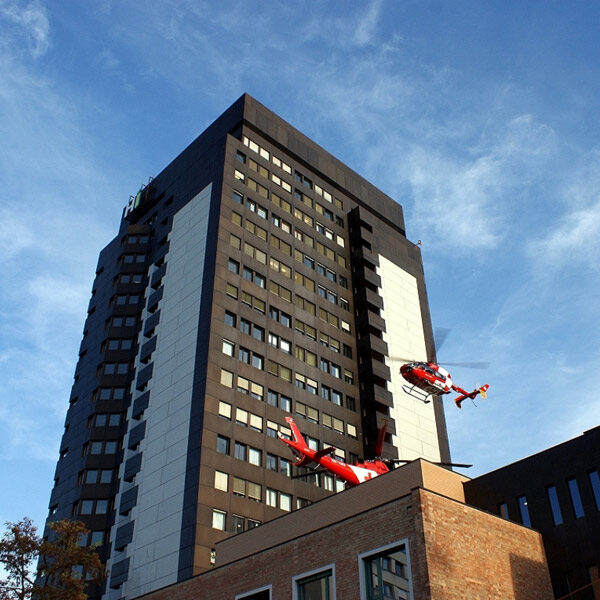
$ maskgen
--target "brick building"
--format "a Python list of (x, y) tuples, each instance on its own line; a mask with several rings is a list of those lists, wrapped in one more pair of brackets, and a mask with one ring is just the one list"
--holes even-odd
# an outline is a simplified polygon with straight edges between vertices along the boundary
[(465, 482), (465, 497), (468, 503), (537, 530), (542, 534), (554, 590), (555, 597), (573, 600), (600, 600), (600, 427), (595, 427), (582, 435), (504, 467)]
[(262, 525), (258, 528), (219, 542), (216, 547), (216, 568), (189, 580), (144, 596), (143, 600), (195, 600), (209, 598), (216, 600), (274, 600), (310, 598), (348, 600), (375, 600), (379, 599), (458, 600), (551, 600), (553, 596), (541, 535), (531, 529), (464, 504), (463, 484), (467, 478), (422, 460), (417, 460), (399, 469)]

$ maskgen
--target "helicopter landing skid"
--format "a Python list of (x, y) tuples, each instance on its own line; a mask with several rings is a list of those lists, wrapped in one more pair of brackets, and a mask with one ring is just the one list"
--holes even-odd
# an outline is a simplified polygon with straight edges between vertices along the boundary
[(430, 403), (429, 394), (414, 385), (408, 385), (404, 384), (402, 387), (403, 391), (407, 394), (418, 400), (419, 400), (425, 404)]

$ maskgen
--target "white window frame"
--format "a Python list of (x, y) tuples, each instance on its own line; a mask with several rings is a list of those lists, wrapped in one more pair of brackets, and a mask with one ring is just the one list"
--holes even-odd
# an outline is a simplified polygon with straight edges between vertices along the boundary
[(332, 596), (331, 600), (336, 600), (336, 580), (335, 563), (331, 563), (331, 564), (319, 567), (315, 569), (296, 575), (292, 577), (292, 600), (298, 600), (297, 581), (320, 573), (324, 573), (327, 571), (331, 571), (332, 585)]
[(408, 538), (404, 538), (391, 543), (359, 554), (358, 559), (359, 584), (360, 590), (360, 600), (367, 600), (365, 566), (365, 560), (372, 556), (377, 555), (401, 545), (404, 545), (406, 549), (407, 563), (407, 569), (409, 576), (409, 600), (414, 600), (413, 581), (410, 554), (410, 548)]

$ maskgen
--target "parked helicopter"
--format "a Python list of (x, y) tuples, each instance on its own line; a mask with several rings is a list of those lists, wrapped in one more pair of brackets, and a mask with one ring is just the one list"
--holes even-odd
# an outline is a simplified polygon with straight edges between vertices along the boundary
[[(474, 400), (479, 394), (485, 399), (489, 386), (487, 383), (479, 387), (470, 392), (454, 384), (448, 371), (434, 362), (407, 362), (401, 366), (400, 373), (410, 385), (403, 384), (403, 390), (408, 394), (420, 400), (425, 403), (429, 402), (428, 395), (437, 394), (447, 394), (453, 391), (460, 394), (453, 400), (459, 409), (463, 401), (468, 398)], [(473, 366), (484, 363), (472, 363), (468, 366)]]
[[(300, 468), (314, 463), (322, 467), (324, 471), (328, 471), (342, 480), (350, 486), (354, 486), (386, 473), (394, 468), (394, 464), (412, 462), (404, 459), (388, 459), (380, 457), (385, 437), (386, 424), (380, 427), (376, 447), (377, 458), (371, 460), (359, 461), (352, 465), (330, 456), (335, 452), (335, 448), (329, 447), (319, 450), (309, 448), (298, 427), (292, 417), (284, 418), (292, 431), (292, 439), (288, 439), (279, 434), (279, 438), (290, 447), (298, 459), (295, 465)], [(434, 463), (443, 466), (453, 466), (467, 468), (473, 465), (454, 463)]]

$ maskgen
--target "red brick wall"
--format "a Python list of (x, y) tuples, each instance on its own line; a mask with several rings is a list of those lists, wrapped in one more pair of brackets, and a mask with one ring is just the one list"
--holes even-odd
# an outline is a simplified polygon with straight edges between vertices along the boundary
[(540, 534), (530, 529), (447, 499), (425, 490), (420, 490), (421, 505), (428, 571), (430, 595), (431, 600), (476, 600), (487, 599), (542, 600), (554, 598)]
[[(549, 600), (553, 598), (541, 540), (536, 532), (464, 505), (454, 500), (417, 488), (412, 494), (304, 536), (202, 574), (188, 581), (145, 596), (144, 600), (231, 600), (238, 594), (271, 584), (273, 600), (291, 600), (292, 576), (335, 563), (337, 600), (359, 600), (358, 554), (408, 538), (414, 600), (479, 600), (486, 599), (509, 600)], [(243, 535), (238, 538), (238, 543), (244, 543)]]
[(342, 522), (307, 536), (265, 551), (251, 557), (202, 574), (186, 582), (145, 596), (145, 600), (231, 600), (238, 594), (270, 584), (273, 588), (273, 600), (287, 600), (292, 598), (292, 577), (322, 566), (335, 564), (336, 584), (336, 596), (338, 600), (359, 600), (358, 571), (358, 554), (409, 537), (411, 555), (424, 552), (423, 541), (414, 538), (415, 518), (419, 518), (410, 495), (378, 509), (362, 514), (350, 521)]

